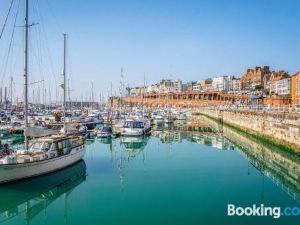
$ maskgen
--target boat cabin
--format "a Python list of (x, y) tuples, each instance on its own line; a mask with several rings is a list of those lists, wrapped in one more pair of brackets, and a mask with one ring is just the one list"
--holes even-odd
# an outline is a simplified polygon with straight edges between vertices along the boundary
[(134, 128), (143, 129), (144, 127), (144, 122), (142, 121), (129, 120), (125, 121), (125, 122), (123, 126), (123, 128)]

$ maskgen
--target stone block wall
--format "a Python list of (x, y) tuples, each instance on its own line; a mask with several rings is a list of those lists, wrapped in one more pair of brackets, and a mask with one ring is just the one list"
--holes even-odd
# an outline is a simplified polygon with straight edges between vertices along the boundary
[(278, 144), (283, 144), (300, 151), (300, 114), (298, 113), (277, 112), (263, 111), (257, 111), (225, 110), (220, 113), (220, 110), (216, 109), (201, 108), (197, 112), (216, 118), (222, 117), (224, 122), (228, 123), (241, 129), (249, 133), (261, 136), (265, 138), (269, 139)]

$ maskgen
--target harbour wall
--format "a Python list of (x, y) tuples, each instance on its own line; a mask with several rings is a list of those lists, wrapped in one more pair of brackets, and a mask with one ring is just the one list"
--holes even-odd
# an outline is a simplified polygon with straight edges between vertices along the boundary
[(261, 111), (255, 111), (249, 110), (245, 111), (237, 110), (223, 110), (208, 108), (203, 107), (196, 110), (197, 113), (201, 114), (214, 119), (218, 120), (226, 125), (239, 129), (249, 134), (267, 142), (270, 142), (282, 148), (300, 152), (300, 114), (296, 113), (281, 112)]

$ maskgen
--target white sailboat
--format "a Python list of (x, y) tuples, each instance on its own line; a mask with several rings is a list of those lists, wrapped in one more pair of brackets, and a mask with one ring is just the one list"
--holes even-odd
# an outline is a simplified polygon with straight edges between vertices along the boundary
[[(62, 134), (36, 139), (29, 146), (28, 133), (28, 75), (28, 29), (30, 25), (28, 23), (28, 0), (25, 0), (25, 22), (24, 29), (25, 33), (24, 52), (24, 67), (25, 105), (24, 109), (25, 119), (25, 150), (17, 150), (11, 149), (7, 146), (2, 147), (0, 151), (0, 183), (4, 183), (18, 180), (37, 176), (48, 173), (65, 168), (77, 162), (84, 157), (85, 151), (85, 141), (83, 137), (78, 135), (67, 135), (64, 128)], [(66, 34), (64, 34), (64, 69), (63, 67), (64, 85), (66, 78)], [(65, 96), (65, 84), (64, 87), (64, 103), (63, 107), (65, 112), (66, 101)]]

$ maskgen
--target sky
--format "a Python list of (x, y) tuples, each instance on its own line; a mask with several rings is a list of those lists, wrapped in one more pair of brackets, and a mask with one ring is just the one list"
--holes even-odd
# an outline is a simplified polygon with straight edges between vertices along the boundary
[[(31, 97), (41, 92), (42, 86), (38, 81), (45, 80), (44, 86), (47, 90), (46, 96), (49, 101), (61, 98), (62, 90), (56, 87), (62, 82), (61, 72), (62, 68), (63, 33), (68, 33), (68, 48), (67, 73), (70, 85), (69, 92), (72, 100), (91, 99), (92, 81), (95, 101), (100, 95), (107, 96), (112, 82), (113, 93), (118, 93), (120, 82), (121, 67), (124, 71), (124, 84), (131, 86), (156, 83), (165, 78), (187, 81), (204, 79), (210, 77), (229, 75), (241, 76), (247, 68), (268, 65), (274, 70), (284, 69), (292, 74), (300, 70), (300, 16), (299, 12), (300, 1), (296, 0), (162, 0), (124, 0), (120, 1), (84, 0), (29, 0), (30, 6), (30, 23), (40, 23), (30, 28), (30, 63), (29, 78), (32, 83), (30, 90)], [(13, 90), (16, 96), (22, 97), (23, 79), (22, 75), (23, 59), (22, 51), (23, 39), (22, 29), (23, 19), (23, 0), (15, 0), (12, 9), (7, 25), (0, 43), (0, 69), (1, 87), (8, 86), (12, 75), (14, 81)], [(0, 0), (0, 29), (2, 28), (11, 0)], [(15, 31), (9, 56), (7, 56), (13, 29)], [(19, 10), (15, 29), (14, 20), (19, 2)]]

